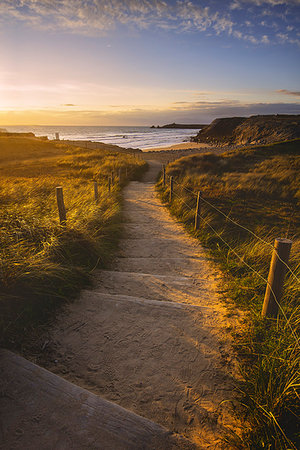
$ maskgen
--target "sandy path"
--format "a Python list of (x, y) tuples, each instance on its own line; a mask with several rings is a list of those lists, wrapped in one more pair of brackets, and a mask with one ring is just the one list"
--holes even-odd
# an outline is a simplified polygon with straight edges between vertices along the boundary
[(217, 282), (219, 278), (206, 253), (169, 215), (155, 195), (154, 182), (159, 167), (158, 163), (153, 162), (144, 182), (131, 182), (125, 191), (124, 211), (125, 229), (114, 271), (102, 271), (96, 276), (95, 289), (83, 292), (79, 300), (67, 306), (50, 331), (51, 360), (47, 365), (48, 369), (97, 394), (187, 437), (200, 448), (227, 448), (223, 440), (230, 430), (236, 430), (237, 424), (231, 413), (230, 402), (220, 403), (232, 399), (236, 378), (230, 343), (230, 335), (225, 329), (233, 324), (226, 314), (226, 310), (218, 297)]

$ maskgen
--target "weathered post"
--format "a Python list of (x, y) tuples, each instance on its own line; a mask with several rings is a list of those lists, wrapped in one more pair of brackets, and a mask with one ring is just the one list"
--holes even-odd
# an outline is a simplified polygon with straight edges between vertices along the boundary
[(95, 180), (94, 182), (94, 197), (96, 202), (97, 202), (99, 197), (98, 190), (98, 184)]
[(55, 134), (55, 140), (60, 140), (59, 134), (57, 131)]
[(163, 185), (165, 189), (166, 181), (166, 174), (165, 165), (163, 165)]
[(66, 223), (66, 211), (64, 203), (63, 194), (63, 189), (60, 185), (59, 187), (56, 187), (56, 193), (57, 203), (58, 207), (60, 224), (63, 225), (67, 224)]
[(111, 177), (108, 177), (108, 190), (110, 193), (111, 189)]
[(173, 194), (173, 176), (170, 176), (170, 191), (169, 200), (170, 204), (172, 202)]
[(275, 238), (274, 248), (271, 261), (267, 285), (264, 300), (262, 311), (262, 317), (276, 317), (278, 313), (279, 304), (281, 299), (286, 269), (285, 263), (286, 265), (288, 263), (292, 242), (291, 240), (282, 238)]
[(197, 230), (200, 228), (200, 221), (201, 203), (201, 191), (199, 191), (197, 197), (197, 203), (195, 213), (195, 220), (194, 229)]

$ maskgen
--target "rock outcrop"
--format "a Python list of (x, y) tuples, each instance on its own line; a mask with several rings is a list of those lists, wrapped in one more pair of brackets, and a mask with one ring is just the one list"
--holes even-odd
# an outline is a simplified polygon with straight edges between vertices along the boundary
[(159, 128), (178, 129), (201, 129), (207, 126), (208, 125), (198, 124), (183, 124), (171, 123), (173, 124), (168, 124), (161, 126), (158, 125), (157, 127), (153, 126), (151, 126), (151, 128)]
[(237, 145), (262, 144), (300, 138), (300, 115), (258, 115), (258, 116), (224, 118), (216, 119), (209, 125), (201, 130), (192, 140), (196, 142), (204, 142), (220, 146), (227, 145)]

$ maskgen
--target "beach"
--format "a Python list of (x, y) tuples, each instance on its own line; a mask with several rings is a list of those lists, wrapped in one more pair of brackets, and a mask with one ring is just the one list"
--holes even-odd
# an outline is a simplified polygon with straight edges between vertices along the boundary
[(164, 164), (175, 161), (177, 159), (195, 154), (208, 153), (213, 153), (220, 154), (225, 152), (228, 148), (220, 147), (214, 147), (207, 144), (202, 143), (186, 142), (181, 143), (165, 147), (158, 147), (146, 150), (143, 150), (142, 156), (146, 160), (154, 160), (159, 161)]
[(163, 147), (155, 147), (143, 150), (144, 152), (165, 151), (187, 150), (196, 149), (196, 150), (201, 149), (207, 149), (211, 147), (211, 146), (205, 143), (185, 142), (180, 143)]

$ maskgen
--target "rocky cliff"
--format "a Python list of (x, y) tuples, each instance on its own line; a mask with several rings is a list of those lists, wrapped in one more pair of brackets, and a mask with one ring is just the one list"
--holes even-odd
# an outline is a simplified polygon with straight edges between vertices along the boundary
[(215, 119), (211, 124), (201, 130), (193, 140), (197, 142), (205, 142), (217, 145), (240, 145), (269, 143), (274, 142), (300, 138), (300, 115), (262, 115), (260, 116), (252, 116), (248, 118), (243, 117), (239, 117)]

